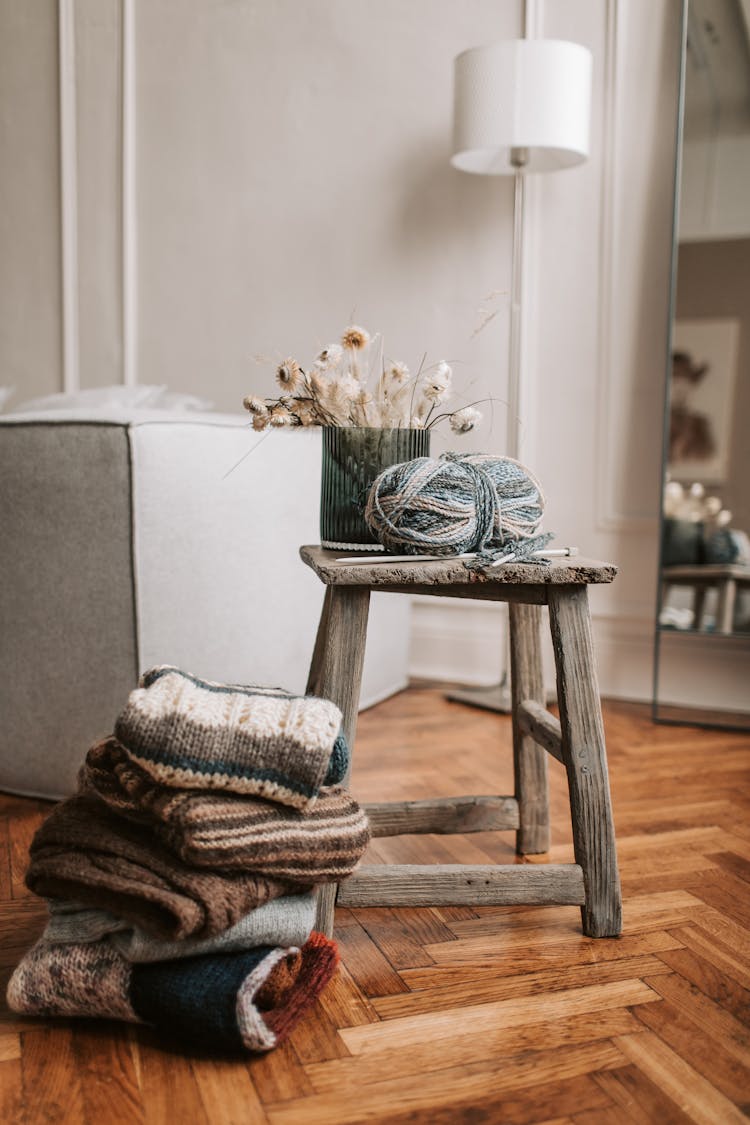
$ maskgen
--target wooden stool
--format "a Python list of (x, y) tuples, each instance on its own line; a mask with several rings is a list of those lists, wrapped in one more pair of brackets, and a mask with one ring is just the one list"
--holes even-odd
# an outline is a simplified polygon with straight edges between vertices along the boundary
[[(515, 796), (511, 797), (466, 797), (367, 805), (373, 837), (420, 833), (451, 834), (514, 828), (518, 854), (541, 854), (549, 850), (549, 819), (546, 754), (550, 754), (566, 767), (576, 863), (536, 865), (364, 865), (343, 884), (319, 889), (317, 928), (331, 936), (335, 901), (349, 907), (423, 905), (581, 905), (583, 932), (590, 937), (616, 936), (621, 930), (621, 897), (609, 792), (605, 744), (592, 644), (587, 585), (612, 582), (617, 568), (588, 560), (557, 559), (548, 565), (504, 564), (487, 576), (467, 569), (459, 559), (430, 562), (339, 562), (337, 553), (314, 546), (301, 547), (301, 557), (327, 586), (306, 691), (333, 700), (342, 711), (346, 738), (353, 753), (371, 591), (478, 599), (509, 603)], [(542, 605), (548, 605), (557, 676), (559, 720), (545, 709), (539, 635)]]

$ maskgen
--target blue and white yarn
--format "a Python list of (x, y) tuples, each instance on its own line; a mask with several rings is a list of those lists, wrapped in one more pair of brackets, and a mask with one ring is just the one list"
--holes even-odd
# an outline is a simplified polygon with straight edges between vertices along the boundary
[(540, 484), (526, 468), (514, 459), (483, 454), (444, 453), (439, 459), (424, 457), (389, 467), (374, 481), (368, 496), (364, 520), (387, 551), (409, 554), (427, 553), (448, 556), (473, 552), (477, 557), (466, 562), (468, 567), (481, 569), (489, 563), (512, 557), (513, 561), (524, 561), (550, 541), (553, 535), (539, 531), (545, 503)]

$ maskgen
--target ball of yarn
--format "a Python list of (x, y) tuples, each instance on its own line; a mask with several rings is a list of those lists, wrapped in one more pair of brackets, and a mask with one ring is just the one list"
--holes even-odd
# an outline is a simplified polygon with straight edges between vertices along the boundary
[(391, 552), (447, 554), (478, 552), (505, 547), (509, 541), (529, 540), (538, 534), (544, 508), (544, 497), (539, 483), (525, 467), (513, 459), (482, 454), (447, 453), (436, 459), (424, 457), (389, 467), (374, 482), (369, 493), (365, 514), (366, 522), (379, 541)]

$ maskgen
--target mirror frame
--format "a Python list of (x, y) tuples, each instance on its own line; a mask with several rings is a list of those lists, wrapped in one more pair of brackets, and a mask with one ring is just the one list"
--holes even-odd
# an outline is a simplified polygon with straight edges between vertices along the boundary
[[(692, 708), (685, 705), (660, 703), (659, 696), (661, 648), (662, 636), (665, 631), (660, 627), (663, 593), (662, 575), (664, 551), (663, 514), (664, 492), (669, 464), (669, 449), (672, 354), (677, 291), (681, 191), (686, 90), (689, 0), (682, 0), (681, 40), (679, 56), (678, 85), (678, 100), (676, 121), (672, 235), (669, 275), (668, 321), (666, 339), (665, 372), (663, 406), (661, 473), (659, 492), (657, 572), (654, 627), (654, 640), (651, 713), (653, 722), (665, 725), (698, 727), (697, 728), (747, 731), (750, 727), (750, 711), (745, 722), (731, 721), (736, 712), (727, 712), (727, 719), (720, 718), (720, 713), (709, 706)], [(736, 640), (748, 640), (744, 637)]]

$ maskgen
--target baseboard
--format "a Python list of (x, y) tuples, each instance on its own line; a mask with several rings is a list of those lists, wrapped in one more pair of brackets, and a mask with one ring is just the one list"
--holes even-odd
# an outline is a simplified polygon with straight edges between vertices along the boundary
[[(499, 682), (506, 665), (505, 651), (507, 631), (505, 607), (496, 604), (472, 603), (425, 597), (414, 600), (409, 671), (412, 676), (475, 686), (486, 686)], [(611, 698), (650, 702), (652, 689), (653, 646), (654, 628), (649, 618), (627, 619), (612, 616), (594, 616), (592, 622), (601, 694)], [(552, 691), (555, 679), (551, 643), (545, 630), (543, 634), (543, 655), (546, 687)]]

